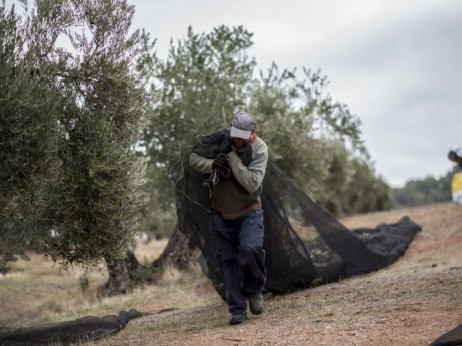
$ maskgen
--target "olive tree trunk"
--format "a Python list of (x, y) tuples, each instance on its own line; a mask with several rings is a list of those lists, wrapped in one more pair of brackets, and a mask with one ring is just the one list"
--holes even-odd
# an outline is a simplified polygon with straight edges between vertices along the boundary
[(104, 286), (104, 295), (111, 296), (128, 293), (132, 291), (135, 286), (139, 284), (156, 284), (162, 276), (165, 269), (169, 266), (182, 270), (186, 269), (191, 261), (198, 260), (201, 251), (180, 231), (177, 225), (175, 225), (173, 232), (166, 247), (160, 256), (148, 267), (139, 263), (132, 251), (128, 251), (126, 259), (114, 259), (106, 261), (109, 273), (109, 277)]

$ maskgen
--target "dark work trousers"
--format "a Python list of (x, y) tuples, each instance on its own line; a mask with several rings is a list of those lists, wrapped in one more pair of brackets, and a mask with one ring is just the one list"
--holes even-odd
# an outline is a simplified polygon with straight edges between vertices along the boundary
[(261, 294), (266, 280), (265, 257), (265, 252), (263, 248), (263, 237), (264, 233), (263, 218), (263, 209), (258, 209), (240, 218), (233, 220), (225, 220), (219, 212), (213, 210), (210, 220), (209, 226), (211, 243), (215, 256), (220, 268), (226, 291), (226, 297), (231, 315), (235, 315), (246, 311), (246, 305), (245, 298), (251, 296), (256, 296)]

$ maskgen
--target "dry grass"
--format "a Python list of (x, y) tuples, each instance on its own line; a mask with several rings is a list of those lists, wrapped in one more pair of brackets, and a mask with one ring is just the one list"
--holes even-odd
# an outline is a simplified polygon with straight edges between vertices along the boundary
[[(96, 342), (90, 342), (90, 345), (184, 344), (189, 345), (284, 345), (288, 344), (345, 345), (427, 345), (444, 333), (462, 323), (462, 207), (449, 203), (430, 206), (354, 216), (340, 220), (349, 228), (374, 227), (381, 223), (392, 223), (407, 215), (422, 226), (422, 230), (411, 244), (405, 255), (393, 265), (377, 272), (281, 296), (267, 297), (265, 312), (240, 325), (230, 327), (227, 323), (228, 315), (226, 304), (221, 300), (196, 266), (184, 273), (169, 269), (160, 286), (141, 288), (130, 294), (122, 297), (98, 299), (92, 290), (106, 279), (99, 273), (92, 273), (90, 292), (85, 297), (78, 286), (79, 271), (60, 274), (40, 258), (34, 258), (34, 262), (19, 264), (24, 270), (0, 280), (0, 291), (2, 316), (1, 325), (9, 327), (38, 324), (42, 321), (55, 321), (91, 315), (101, 316), (132, 308), (153, 313), (166, 308), (179, 309), (133, 320), (116, 336)], [(155, 252), (149, 247), (137, 247), (137, 256), (150, 255)]]
[[(46, 323), (70, 320), (88, 315), (99, 316), (115, 314), (122, 310), (136, 309), (140, 311), (154, 312), (167, 308), (188, 308), (209, 303), (221, 299), (214, 294), (213, 285), (202, 275), (199, 266), (192, 266), (185, 274), (173, 269), (166, 270), (165, 274), (159, 285), (137, 288), (131, 294), (115, 297), (99, 297), (99, 289), (107, 279), (107, 271), (103, 268), (92, 269), (87, 275), (89, 282), (89, 289), (84, 293), (79, 284), (79, 279), (86, 271), (82, 268), (76, 268), (61, 272), (42, 256), (30, 253), (31, 261), (19, 261), (16, 265), (16, 271), (0, 278), (0, 330), (4, 328), (14, 328), (35, 326)], [(151, 261), (158, 257), (168, 241), (163, 240), (147, 244), (139, 243), (135, 250), (137, 258), (141, 261)]]

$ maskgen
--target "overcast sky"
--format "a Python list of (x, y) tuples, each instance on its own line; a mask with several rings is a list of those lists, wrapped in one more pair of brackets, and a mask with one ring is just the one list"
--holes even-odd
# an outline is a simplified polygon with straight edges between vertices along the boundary
[(268, 68), (273, 61), (282, 69), (302, 68), (321, 69), (330, 82), (327, 90), (334, 100), (346, 104), (362, 121), (362, 135), (377, 172), (393, 187), (403, 186), (407, 180), (431, 176), (438, 178), (452, 168), (453, 164), (447, 158), (448, 151), (462, 146), (462, 0), (265, 0), (126, 0), (136, 7), (133, 28), (144, 28), (157, 40), (156, 49), (160, 58), (166, 58), (171, 38), (174, 42), (185, 37), (190, 24), (195, 33), (210, 32), (214, 27), (224, 24), (230, 27), (242, 25), (253, 34), (254, 45), (247, 53), (257, 61), (257, 70)]
[(347, 104), (351, 112), (361, 118), (363, 138), (375, 164), (376, 171), (393, 187), (402, 186), (409, 179), (423, 178), (430, 175), (438, 178), (453, 166), (446, 156), (449, 150), (462, 145), (462, 0), (325, 0), (321, 1), (301, 0), (270, 1), (242, 0), (128, 0), (136, 9), (133, 26), (145, 29), (158, 40), (156, 46), (159, 57), (165, 58), (171, 37), (175, 41), (184, 37), (190, 24), (195, 33), (210, 32), (213, 27), (223, 24), (230, 26), (242, 25), (253, 34), (254, 46), (247, 52), (257, 60), (257, 69), (265, 69), (274, 61), (281, 68), (320, 68), (328, 77), (330, 84), (327, 90), (335, 100)]

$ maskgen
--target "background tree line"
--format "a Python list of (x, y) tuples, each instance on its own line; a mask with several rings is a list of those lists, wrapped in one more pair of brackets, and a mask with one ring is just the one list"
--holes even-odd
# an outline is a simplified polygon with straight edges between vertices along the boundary
[[(174, 223), (174, 202), (173, 183), (169, 171), (182, 149), (193, 137), (230, 125), (233, 114), (242, 109), (253, 113), (259, 126), (258, 133), (269, 145), (270, 159), (313, 198), (336, 213), (369, 211), (390, 209), (394, 204), (390, 188), (375, 172), (360, 136), (360, 120), (350, 112), (347, 106), (334, 100), (325, 90), (328, 80), (320, 72), (303, 68), (302, 73), (273, 66), (257, 75), (255, 59), (248, 56), (247, 51), (252, 45), (252, 34), (242, 27), (218, 26), (208, 33), (195, 34), (189, 27), (186, 37), (171, 44), (167, 59), (160, 59), (155, 53), (155, 43), (147, 33), (129, 32), (134, 9), (122, 0), (91, 1), (87, 0), (37, 1), (32, 10), (23, 0), (24, 14), (10, 10), (3, 4), (0, 10), (0, 153), (1, 157), (0, 204), (2, 227), (0, 234), (0, 271), (7, 272), (9, 263), (19, 256), (26, 257), (26, 248), (31, 247), (47, 255), (64, 267), (75, 264), (94, 264), (103, 259), (111, 266), (124, 256), (137, 233), (142, 232), (169, 235)], [(66, 39), (73, 48), (67, 50), (57, 39)], [(137, 261), (132, 258), (133, 267), (139, 268)]]
[(400, 208), (417, 206), (443, 202), (452, 201), (452, 182), (454, 173), (460, 172), (460, 168), (454, 166), (452, 170), (448, 171), (445, 175), (437, 179), (433, 177), (427, 177), (424, 179), (416, 179), (407, 181), (405, 185), (401, 188), (392, 189), (393, 196), (397, 204)]

